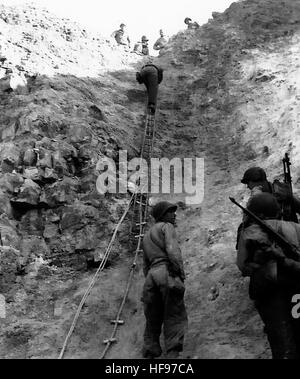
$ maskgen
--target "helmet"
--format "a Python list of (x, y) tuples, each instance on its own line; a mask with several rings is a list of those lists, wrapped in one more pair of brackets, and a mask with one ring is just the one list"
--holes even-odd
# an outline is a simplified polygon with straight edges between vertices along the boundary
[(120, 28), (127, 26), (123, 23), (121, 23), (120, 26)]
[(272, 194), (263, 192), (257, 195), (253, 196), (249, 203), (247, 207), (251, 212), (258, 216), (262, 215), (266, 218), (277, 218), (280, 213), (281, 209), (279, 204), (275, 197)]
[(173, 210), (175, 211), (177, 209), (177, 205), (171, 203), (166, 201), (161, 201), (154, 206), (152, 210), (152, 215), (156, 221), (159, 221), (168, 211)]
[(258, 181), (263, 181), (267, 179), (266, 174), (266, 173), (262, 168), (258, 167), (252, 167), (245, 171), (245, 172), (241, 181), (243, 184), (247, 184), (249, 181), (260, 182)]
[(146, 36), (142, 36), (141, 41), (144, 42), (148, 41), (147, 37)]
[(191, 18), (187, 17), (184, 19), (184, 23), (186, 24), (190, 21), (192, 21)]

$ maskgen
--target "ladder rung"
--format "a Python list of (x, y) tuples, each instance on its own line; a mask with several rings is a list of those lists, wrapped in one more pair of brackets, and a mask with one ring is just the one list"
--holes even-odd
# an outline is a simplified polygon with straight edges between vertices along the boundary
[(107, 339), (102, 342), (105, 344), (117, 342), (117, 339), (115, 338), (109, 338), (111, 339)]
[(140, 235), (135, 235), (135, 239), (136, 238), (144, 237), (144, 234), (138, 234)]
[(124, 320), (111, 320), (111, 322), (110, 320), (111, 324), (116, 324), (123, 325), (124, 324)]
[(144, 222), (140, 223), (136, 223), (136, 226), (145, 225), (147, 224), (147, 222)]
[(140, 204), (146, 206), (148, 204), (138, 201), (135, 202), (138, 204)]

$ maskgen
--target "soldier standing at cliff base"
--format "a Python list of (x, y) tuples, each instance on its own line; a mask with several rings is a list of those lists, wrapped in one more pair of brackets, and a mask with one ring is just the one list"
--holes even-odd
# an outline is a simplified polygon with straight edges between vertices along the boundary
[(148, 108), (150, 113), (153, 114), (155, 113), (157, 100), (158, 86), (163, 80), (163, 70), (152, 63), (147, 63), (149, 64), (144, 65), (140, 71), (136, 73), (136, 79), (140, 85), (141, 84), (144, 83), (147, 89), (148, 97)]
[(184, 301), (184, 294), (185, 290), (184, 281), (185, 277), (181, 252), (177, 240), (174, 226), (176, 218), (176, 213), (177, 206), (166, 201), (162, 201), (155, 205), (152, 213), (156, 222), (145, 235), (143, 241), (143, 245), (144, 274), (146, 278), (143, 289), (143, 293), (142, 300), (144, 304), (144, 312), (146, 319), (146, 325), (144, 335), (143, 357), (148, 358), (160, 357), (162, 351), (160, 344), (160, 336), (163, 325), (164, 340), (166, 349), (167, 358), (178, 358), (179, 352), (183, 350), (184, 335), (187, 325), (187, 316)]
[(281, 246), (271, 233), (265, 231), (254, 219), (250, 217), (245, 228), (241, 232), (238, 244), (237, 264), (244, 277), (250, 275), (249, 294), (265, 326), (265, 330), (271, 349), (273, 359), (300, 359), (300, 320), (293, 317), (293, 296), (300, 293), (300, 256), (299, 252), (300, 230), (300, 225), (291, 221), (280, 220), (281, 216), (280, 205), (272, 194), (267, 192), (262, 192), (253, 196), (250, 200), (247, 207), (250, 212), (261, 219), (278, 234), (285, 238), (291, 246), (297, 247), (297, 258), (293, 259), (288, 253), (286, 244)]
[(300, 214), (300, 199), (292, 194), (290, 188), (286, 183), (282, 183), (278, 180), (274, 180), (272, 183), (268, 181), (266, 173), (261, 167), (252, 167), (245, 171), (242, 180), (241, 178), (241, 183), (246, 184), (251, 191), (251, 195), (250, 199), (255, 195), (261, 193), (270, 193), (276, 198), (280, 205), (282, 214), (282, 218), (287, 221), (297, 221), (296, 213)]

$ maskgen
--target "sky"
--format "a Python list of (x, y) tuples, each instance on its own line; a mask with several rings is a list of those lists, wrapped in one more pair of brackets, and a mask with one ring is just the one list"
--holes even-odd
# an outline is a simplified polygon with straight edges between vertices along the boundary
[(159, 35), (159, 30), (162, 28), (167, 35), (171, 36), (181, 30), (185, 30), (184, 18), (189, 17), (200, 24), (206, 23), (213, 11), (223, 12), (235, 0), (153, 0), (149, 1), (141, 0), (63, 0), (0, 0), (0, 4), (10, 5), (32, 3), (46, 8), (58, 16), (64, 17), (78, 22), (84, 27), (89, 27), (99, 32), (105, 37), (110, 36), (113, 31), (119, 28), (120, 23), (125, 23), (130, 37), (133, 43), (140, 39), (142, 35), (147, 35), (151, 47)]

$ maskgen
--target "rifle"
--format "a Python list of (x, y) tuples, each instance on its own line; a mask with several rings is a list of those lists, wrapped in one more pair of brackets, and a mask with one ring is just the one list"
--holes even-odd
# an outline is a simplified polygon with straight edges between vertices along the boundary
[(292, 181), (290, 169), (291, 164), (288, 153), (285, 153), (285, 155), (283, 159), (282, 158), (284, 173), (284, 182), (289, 185), (290, 191), (290, 204), (291, 216), (292, 220), (291, 221), (298, 223), (298, 219), (295, 211), (293, 194), (292, 185)]
[(234, 198), (230, 197), (228, 198), (236, 205), (244, 211), (244, 213), (254, 220), (257, 224), (261, 226), (264, 231), (282, 248), (284, 253), (286, 257), (294, 260), (300, 262), (300, 251), (292, 244), (281, 235), (278, 233), (270, 226), (250, 211), (238, 203)]

